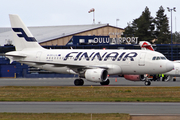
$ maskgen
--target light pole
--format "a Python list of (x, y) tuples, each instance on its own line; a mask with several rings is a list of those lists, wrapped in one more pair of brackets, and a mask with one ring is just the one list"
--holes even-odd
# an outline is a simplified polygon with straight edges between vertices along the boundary
[(168, 6), (167, 8), (170, 13), (171, 11), (171, 60), (173, 60), (173, 52), (172, 43), (173, 45), (172, 36), (172, 11), (176, 12), (176, 7), (173, 7), (173, 9), (170, 9)]
[[(118, 39), (117, 34), (118, 36), (117, 29), (116, 27), (116, 34), (115, 32), (116, 37), (116, 41)], [(116, 26), (117, 28), (118, 24), (119, 19), (116, 19)]]
[(118, 24), (119, 19), (116, 19), (116, 26), (117, 28)]

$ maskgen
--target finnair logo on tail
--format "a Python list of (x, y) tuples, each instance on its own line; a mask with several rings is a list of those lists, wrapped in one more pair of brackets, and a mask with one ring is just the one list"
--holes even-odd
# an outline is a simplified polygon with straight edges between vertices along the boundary
[(22, 28), (12, 28), (14, 32), (21, 32), (21, 34), (17, 34), (18, 37), (22, 37), (25, 38), (26, 41), (31, 42), (37, 42), (35, 38), (33, 37), (28, 37), (27, 35)]

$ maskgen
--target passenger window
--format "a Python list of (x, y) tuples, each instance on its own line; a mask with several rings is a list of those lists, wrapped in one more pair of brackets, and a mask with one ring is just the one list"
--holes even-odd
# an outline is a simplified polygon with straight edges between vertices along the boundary
[(153, 57), (152, 60), (155, 60), (156, 58), (157, 57)]

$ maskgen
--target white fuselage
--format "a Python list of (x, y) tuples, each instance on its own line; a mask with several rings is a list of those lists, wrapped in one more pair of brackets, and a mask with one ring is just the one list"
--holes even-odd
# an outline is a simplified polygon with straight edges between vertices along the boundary
[(15, 51), (7, 53), (8, 54), (18, 54), (25, 55), (28, 57), (22, 58), (13, 58), (13, 60), (32, 66), (59, 73), (64, 73), (77, 74), (79, 66), (83, 66), (86, 68), (90, 67), (93, 68), (99, 68), (101, 67), (107, 69), (109, 75), (128, 74), (157, 74), (167, 72), (173, 69), (172, 61), (171, 63), (168, 59), (164, 60), (153, 60), (151, 59), (155, 56), (159, 56), (164, 57), (162, 54), (157, 52), (144, 50), (101, 50), (97, 49), (93, 50), (87, 49), (88, 50), (74, 49), (71, 50), (67, 49), (56, 50), (40, 49), (25, 49), (21, 51)]

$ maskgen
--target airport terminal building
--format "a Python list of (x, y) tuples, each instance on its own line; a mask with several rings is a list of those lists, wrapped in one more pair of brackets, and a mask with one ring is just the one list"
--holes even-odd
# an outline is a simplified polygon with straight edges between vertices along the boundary
[[(124, 29), (114, 26), (112, 26), (108, 24), (91, 24), (89, 25), (78, 25), (56, 26), (52, 26), (32, 27), (28, 27), (31, 32), (42, 47), (49, 49), (105, 49), (140, 49), (138, 45), (138, 38), (136, 37), (121, 37), (124, 31)], [(74, 76), (72, 75), (58, 74), (36, 68), (31, 67), (17, 62), (13, 62), (12, 64), (9, 63), (9, 59), (4, 57), (5, 56), (0, 56), (0, 77), (59, 77)], [(0, 28), (0, 54), (5, 53), (9, 51), (13, 51), (16, 49), (13, 45), (13, 38), (11, 28)], [(158, 45), (158, 44), (155, 46), (153, 46), (155, 50), (162, 53), (169, 59), (173, 58), (173, 60), (180, 60), (179, 52), (180, 46), (176, 44), (172, 46), (173, 48), (173, 53), (171, 57), (171, 45), (169, 44)]]

